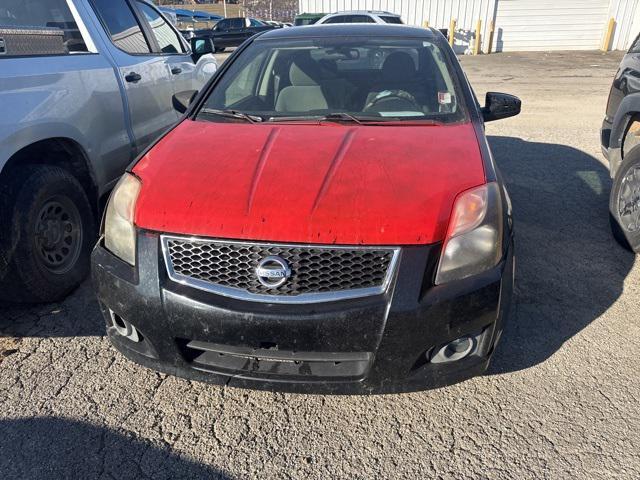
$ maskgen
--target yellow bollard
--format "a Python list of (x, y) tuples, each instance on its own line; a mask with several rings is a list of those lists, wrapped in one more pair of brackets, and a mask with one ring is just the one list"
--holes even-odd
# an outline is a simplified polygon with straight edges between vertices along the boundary
[(478, 19), (476, 26), (475, 38), (475, 42), (473, 52), (474, 55), (478, 55), (481, 51), (481, 31), (482, 21)]
[(455, 38), (456, 19), (452, 19), (450, 23), (449, 30), (449, 43), (452, 48), (454, 46)]
[(429, 28), (429, 21), (427, 20), (426, 19), (423, 23), (423, 27), (427, 29)]
[(489, 36), (488, 49), (487, 53), (490, 54), (492, 53), (492, 47), (494, 35), (495, 27), (495, 22), (491, 20), (490, 27)]
[(608, 24), (603, 43), (601, 50), (605, 52), (609, 51), (611, 47), (611, 43), (615, 27), (615, 23), (616, 23), (614, 18), (610, 18)]

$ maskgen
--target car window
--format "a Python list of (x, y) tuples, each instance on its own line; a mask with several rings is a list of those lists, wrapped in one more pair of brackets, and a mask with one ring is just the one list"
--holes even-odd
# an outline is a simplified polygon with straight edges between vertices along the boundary
[(417, 39), (343, 37), (322, 39), (288, 39), (255, 41), (231, 64), (205, 102), (206, 111), (232, 110), (274, 121), (280, 118), (305, 118), (340, 113), (346, 113), (359, 118), (402, 121), (428, 119), (446, 123), (457, 122), (467, 118), (458, 82), (448, 59), (436, 40), (428, 41)]
[(400, 17), (394, 16), (380, 16), (380, 17), (385, 23), (394, 24), (403, 24), (402, 20)]
[(232, 105), (247, 98), (251, 97), (255, 90), (259, 80), (260, 69), (267, 52), (262, 52), (257, 55), (239, 71), (237, 76), (235, 76), (235, 81), (224, 90), (224, 103), (228, 105)]
[(331, 17), (324, 22), (322, 22), (326, 24), (341, 23), (347, 23), (346, 21), (347, 17), (342, 15), (337, 16)]
[(245, 23), (243, 18), (234, 18), (230, 20), (230, 28), (233, 29), (240, 29), (245, 27)]
[(223, 19), (218, 22), (214, 28), (214, 30), (225, 30), (229, 28), (230, 22), (228, 19)]
[(150, 25), (154, 36), (162, 52), (167, 54), (176, 53), (184, 53), (185, 51), (183, 45), (180, 41), (177, 34), (167, 23), (157, 11), (149, 5), (143, 2), (138, 1), (137, 4), (143, 14)]
[(352, 15), (346, 18), (346, 23), (375, 23), (375, 20), (371, 17), (367, 15)]
[(92, 0), (94, 8), (104, 23), (113, 43), (120, 49), (128, 53), (135, 54), (143, 54), (152, 52), (136, 18), (125, 0)]
[(256, 19), (252, 19), (254, 18), (250, 19), (250, 26), (257, 27), (261, 26), (265, 26), (266, 24)]
[(79, 28), (65, 0), (42, 0), (36, 1), (14, 0), (1, 0), (0, 5), (0, 28), (9, 30), (22, 28), (37, 29), (33, 34), (37, 40), (30, 43), (27, 48), (22, 48), (18, 51), (12, 51), (11, 43), (5, 41), (0, 52), (1, 56), (27, 55), (60, 54), (82, 52), (88, 52), (87, 46)]

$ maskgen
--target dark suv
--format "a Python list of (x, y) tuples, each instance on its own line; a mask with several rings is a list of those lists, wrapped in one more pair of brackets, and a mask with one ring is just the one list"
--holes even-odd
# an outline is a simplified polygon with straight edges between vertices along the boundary
[(611, 87), (606, 113), (601, 132), (601, 141), (603, 153), (610, 163), (610, 172), (613, 182), (610, 199), (610, 220), (614, 236), (621, 245), (638, 253), (640, 252), (640, 148), (636, 148), (640, 143), (640, 35), (623, 59)]

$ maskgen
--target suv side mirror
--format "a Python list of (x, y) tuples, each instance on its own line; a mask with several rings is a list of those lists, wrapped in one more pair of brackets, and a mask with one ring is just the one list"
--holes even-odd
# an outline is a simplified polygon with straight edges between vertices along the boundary
[(481, 110), (485, 122), (487, 122), (502, 119), (518, 115), (521, 111), (521, 101), (518, 97), (504, 93), (488, 92), (486, 95), (485, 105)]
[(190, 39), (192, 54), (192, 58), (195, 64), (200, 58), (205, 55), (214, 53), (214, 48), (213, 39), (210, 37), (195, 37)]
[(172, 101), (174, 109), (183, 115), (187, 111), (191, 103), (196, 96), (199, 91), (193, 90), (188, 90), (177, 93), (172, 97)]

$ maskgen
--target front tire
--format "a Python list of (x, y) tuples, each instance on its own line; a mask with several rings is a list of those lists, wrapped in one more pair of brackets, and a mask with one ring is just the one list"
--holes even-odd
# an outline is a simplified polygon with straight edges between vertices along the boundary
[(622, 247), (640, 254), (640, 146), (632, 149), (625, 157), (614, 179), (610, 197), (610, 222), (613, 236)]
[(61, 167), (35, 165), (20, 168), (12, 177), (8, 197), (2, 200), (8, 207), (0, 222), (7, 235), (0, 247), (0, 255), (5, 267), (0, 273), (0, 299), (7, 301), (30, 302), (51, 302), (60, 300), (74, 290), (88, 274), (90, 254), (96, 235), (95, 218), (84, 190), (76, 178)]

